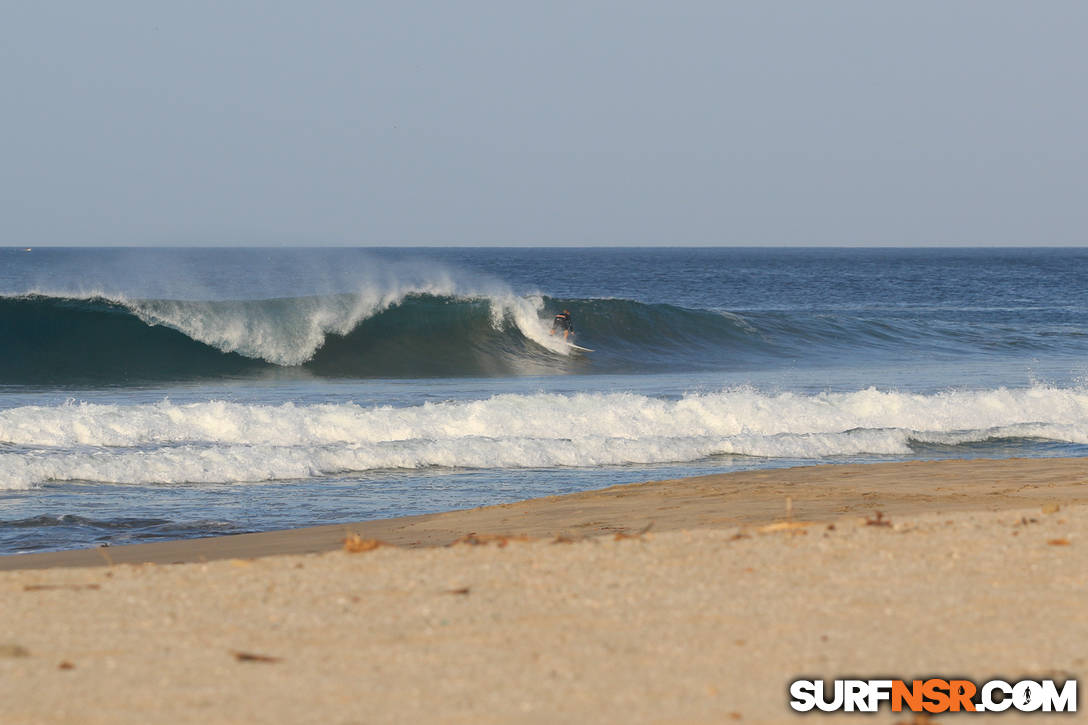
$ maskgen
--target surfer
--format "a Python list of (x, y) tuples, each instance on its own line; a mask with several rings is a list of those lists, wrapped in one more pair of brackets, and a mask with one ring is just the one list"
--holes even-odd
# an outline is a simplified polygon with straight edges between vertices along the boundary
[(564, 309), (561, 313), (556, 314), (553, 323), (550, 334), (554, 335), (558, 329), (563, 329), (563, 341), (567, 341), (569, 336), (573, 333), (572, 319), (568, 310)]

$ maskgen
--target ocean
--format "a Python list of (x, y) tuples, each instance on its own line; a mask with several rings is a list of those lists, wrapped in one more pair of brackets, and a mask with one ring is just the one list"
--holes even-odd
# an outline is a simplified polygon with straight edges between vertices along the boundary
[[(1088, 250), (1048, 248), (904, 249), (800, 248), (435, 248), (342, 249), (48, 248), (0, 250), (0, 554), (248, 532), (440, 511), (649, 480), (764, 467), (937, 458), (1088, 455)], [(549, 333), (553, 314), (570, 309), (580, 354)]]

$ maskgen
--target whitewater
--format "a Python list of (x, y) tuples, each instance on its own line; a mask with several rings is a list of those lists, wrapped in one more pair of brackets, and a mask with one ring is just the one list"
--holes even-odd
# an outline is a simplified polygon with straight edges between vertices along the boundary
[(27, 488), (59, 481), (119, 483), (225, 483), (299, 479), (379, 469), (585, 467), (607, 465), (689, 462), (726, 454), (752, 457), (806, 459), (863, 455), (908, 455), (915, 444), (961, 444), (1003, 439), (1032, 439), (1088, 445), (1088, 391), (1038, 388), (913, 395), (867, 389), (856, 393), (807, 396), (786, 393), (770, 396), (749, 389), (693, 395), (672, 402), (633, 394), (503, 395), (472, 402), (429, 403), (414, 407), (366, 407), (356, 404), (258, 406), (216, 401), (178, 405), (169, 402), (129, 406), (69, 403), (56, 407), (29, 406), (0, 411), (0, 478), (5, 488)]
[[(1079, 250), (726, 250), (688, 249), (170, 250), (54, 249), (31, 253), (0, 251), (0, 553), (261, 530), (467, 507), (629, 482), (750, 468), (949, 457), (1087, 455), (1088, 447), (1088, 287), (1077, 271), (1088, 258)], [(565, 308), (574, 313), (576, 342), (596, 351), (577, 355), (550, 331), (552, 315)]]

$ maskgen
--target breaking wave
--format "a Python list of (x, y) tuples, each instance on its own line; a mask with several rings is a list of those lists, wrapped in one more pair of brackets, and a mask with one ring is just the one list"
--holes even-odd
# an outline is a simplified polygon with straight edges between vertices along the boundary
[[(0, 298), (0, 384), (130, 384), (269, 375), (295, 375), (340, 378), (494, 377), (575, 373), (631, 373), (750, 369), (824, 358), (931, 353), (989, 352), (1001, 341), (905, 320), (758, 311), (740, 314), (618, 299), (565, 299), (500, 291), (461, 292), (451, 283), (381, 292), (253, 300), (135, 300), (97, 295), (77, 297), (28, 294)], [(548, 330), (554, 313), (567, 307), (575, 314), (577, 344), (594, 348), (592, 355), (575, 354)], [(1057, 342), (1012, 339), (1004, 341), (1014, 353)]]
[(58, 406), (27, 406), (0, 411), (0, 488), (28, 488), (56, 481), (127, 483), (226, 483), (308, 479), (385, 469), (457, 468), (498, 469), (689, 462), (724, 455), (815, 460), (847, 456), (911, 455), (921, 446), (957, 447), (995, 440), (1024, 438), (1088, 445), (1088, 390), (1042, 387), (915, 394), (869, 389), (849, 393), (771, 394), (744, 388), (667, 400), (628, 393), (501, 395), (478, 401), (433, 403), (412, 407), (375, 407), (352, 403), (312, 405), (253, 405), (219, 401), (185, 404), (106, 405), (75, 402)]
[[(332, 377), (500, 376), (667, 368), (688, 359), (714, 365), (729, 348), (741, 356), (768, 348), (757, 333), (740, 318), (720, 313), (622, 300), (567, 300), (507, 293), (459, 293), (451, 286), (436, 285), (430, 289), (239, 301), (131, 300), (101, 296), (74, 297), (34, 294), (0, 297), (0, 344), (7, 352), (0, 360), (0, 384), (69, 383), (137, 383), (146, 381), (226, 377), (288, 371)], [(603, 347), (592, 367), (549, 332), (551, 315), (563, 307), (577, 308), (578, 342)]]

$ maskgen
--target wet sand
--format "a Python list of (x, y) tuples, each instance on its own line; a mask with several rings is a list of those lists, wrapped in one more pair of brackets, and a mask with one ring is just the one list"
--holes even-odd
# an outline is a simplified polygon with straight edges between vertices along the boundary
[(1047, 459), (959, 460), (861, 465), (825, 465), (775, 470), (762, 470), (617, 486), (605, 489), (438, 514), (201, 539), (0, 557), (0, 569), (89, 566), (145, 562), (165, 564), (331, 551), (339, 548), (349, 533), (405, 547), (444, 546), (470, 533), (578, 538), (642, 531), (648, 526), (659, 532), (767, 524), (788, 517), (798, 521), (833, 521), (845, 517), (868, 516), (879, 510), (891, 517), (927, 512), (996, 511), (1038, 506), (1053, 502), (1088, 502), (1088, 459)]
[[(341, 526), (85, 551), (4, 557), (0, 581), (0, 723), (284, 722), (780, 722), (801, 717), (788, 710), (787, 683), (798, 677), (955, 675), (977, 680), (1084, 676), (1088, 648), (1088, 459), (1035, 459), (811, 467), (724, 475), (629, 486), (460, 512)], [(346, 534), (395, 543), (354, 554), (343, 550)], [(910, 722), (909, 716), (807, 716), (828, 721)], [(1070, 716), (1004, 714), (992, 721), (1071, 722)]]

